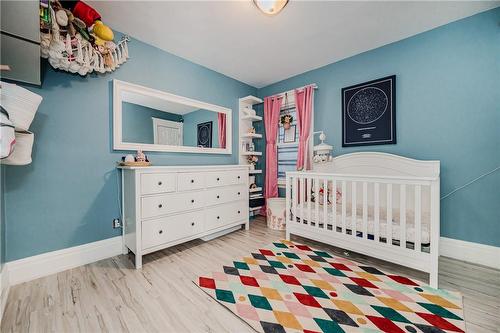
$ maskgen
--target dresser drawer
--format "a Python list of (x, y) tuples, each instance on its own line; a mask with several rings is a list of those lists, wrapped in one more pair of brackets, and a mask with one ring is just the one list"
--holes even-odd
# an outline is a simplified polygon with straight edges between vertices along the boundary
[(245, 170), (237, 170), (233, 171), (229, 171), (207, 172), (206, 175), (206, 181), (207, 187), (225, 186), (229, 185), (244, 184), (246, 183), (246, 178), (248, 178), (248, 172)]
[(205, 177), (204, 173), (198, 172), (200, 173), (178, 173), (177, 175), (178, 189), (179, 191), (183, 191), (201, 189), (205, 187)]
[(176, 173), (154, 173), (150, 174), (141, 174), (141, 194), (154, 194), (159, 193), (172, 192), (176, 190)]
[(227, 225), (248, 217), (248, 201), (236, 201), (238, 202), (230, 203), (226, 204), (209, 208), (205, 210), (205, 231), (213, 229)]
[(194, 191), (192, 192), (167, 194), (147, 197), (142, 197), (142, 209), (141, 218), (150, 218), (163, 215), (175, 213), (192, 209), (202, 208), (204, 205), (204, 191)]
[(206, 191), (205, 202), (205, 206), (210, 206), (241, 200), (248, 200), (248, 190), (246, 185), (234, 185), (236, 186), (222, 187), (215, 187), (210, 189)]
[(203, 232), (203, 214), (200, 210), (195, 212), (186, 213), (142, 222), (142, 247), (145, 249), (191, 236)]

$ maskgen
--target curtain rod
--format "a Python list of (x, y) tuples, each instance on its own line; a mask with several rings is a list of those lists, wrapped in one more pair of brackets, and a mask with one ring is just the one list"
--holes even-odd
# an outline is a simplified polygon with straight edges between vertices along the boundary
[(308, 86), (312, 86), (314, 90), (319, 88), (317, 84), (316, 83), (312, 83), (312, 84), (305, 85), (297, 88), (291, 89), (287, 91), (272, 95), (273, 96), (284, 96), (286, 94), (290, 94), (294, 92), (296, 90), (302, 90), (306, 87)]

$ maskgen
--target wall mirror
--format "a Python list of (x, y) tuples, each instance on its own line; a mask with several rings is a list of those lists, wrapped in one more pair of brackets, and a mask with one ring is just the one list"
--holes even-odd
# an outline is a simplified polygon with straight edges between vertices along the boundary
[(232, 128), (232, 114), (231, 109), (180, 96), (165, 92), (118, 80), (113, 80), (113, 149), (118, 150), (135, 150), (169, 152), (232, 154)]

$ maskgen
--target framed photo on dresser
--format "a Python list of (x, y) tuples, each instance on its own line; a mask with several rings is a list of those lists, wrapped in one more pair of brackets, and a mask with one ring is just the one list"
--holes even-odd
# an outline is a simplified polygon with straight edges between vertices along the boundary
[(390, 144), (396, 144), (396, 76), (392, 75), (387, 77), (343, 88), (341, 92), (342, 96), (342, 147), (356, 146)]

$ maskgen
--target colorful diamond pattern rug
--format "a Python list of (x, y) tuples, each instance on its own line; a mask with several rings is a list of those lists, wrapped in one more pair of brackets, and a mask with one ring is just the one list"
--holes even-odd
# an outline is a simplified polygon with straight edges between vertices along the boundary
[(287, 241), (280, 241), (257, 251), (230, 266), (223, 266), (223, 272), (215, 272), (210, 276), (199, 277), (197, 285), (212, 297), (246, 322), (257, 331), (266, 333), (297, 332), (311, 333), (316, 332), (389, 332), (414, 333), (465, 332), (465, 324), (463, 318), (461, 295), (434, 288), (402, 276), (387, 274), (373, 267), (365, 266), (350, 260), (328, 254), (303, 245)]

